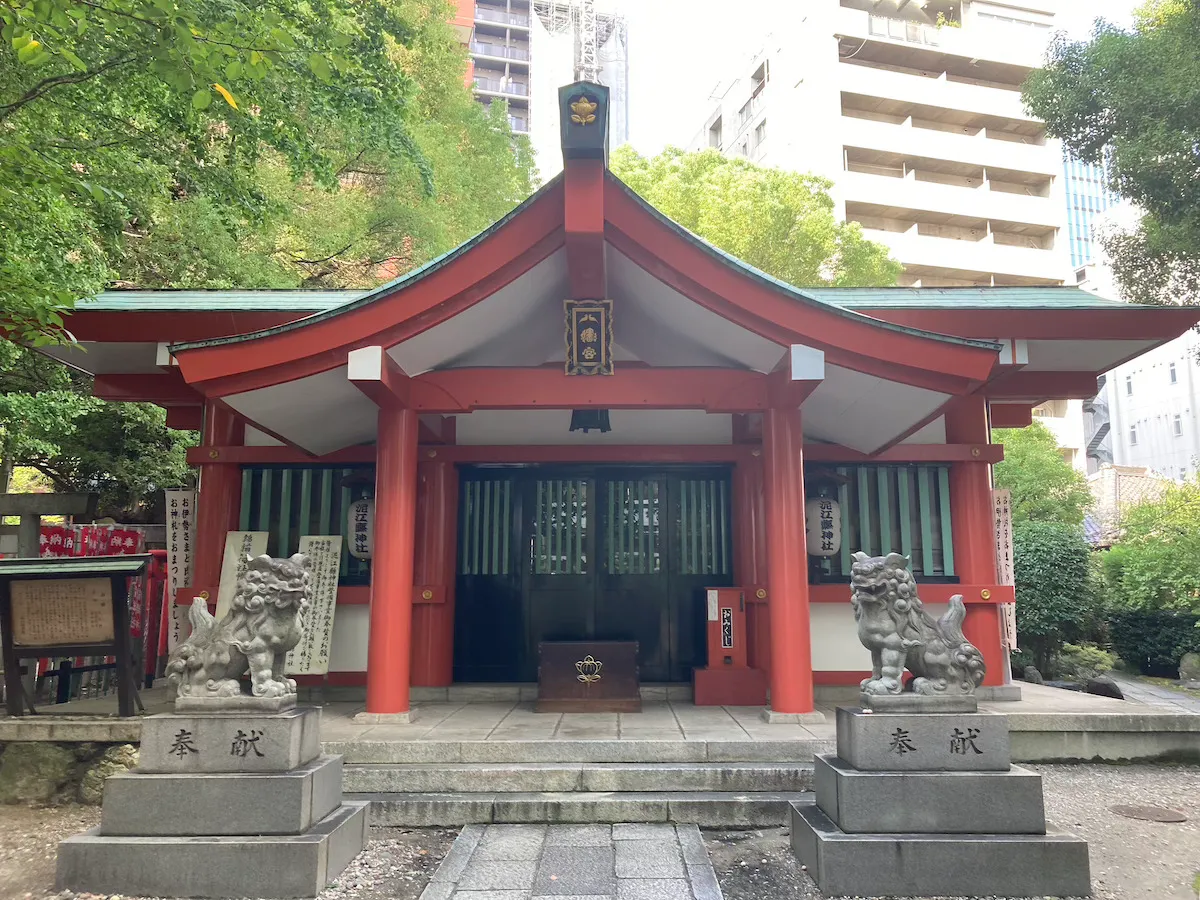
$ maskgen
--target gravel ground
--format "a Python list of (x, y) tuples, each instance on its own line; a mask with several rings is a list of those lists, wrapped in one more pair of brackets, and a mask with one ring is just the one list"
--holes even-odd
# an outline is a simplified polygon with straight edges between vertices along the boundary
[[(1029, 766), (1043, 774), (1048, 821), (1088, 840), (1094, 900), (1196, 900), (1191, 885), (1200, 869), (1200, 767), (1083, 765), (1079, 766)], [(706, 842), (726, 900), (773, 900), (785, 897), (800, 900), (833, 900), (821, 894), (791, 854), (786, 828), (751, 831), (706, 831)], [(1181, 824), (1165, 824), (1129, 819), (1110, 812), (1114, 804), (1162, 806), (1184, 813), (1189, 820)]]
[[(97, 900), (105, 895), (78, 894), (54, 891), (56, 841), (99, 824), (100, 813), (98, 808), (74, 806), (38, 809), (0, 805), (0, 900)], [(370, 844), (320, 896), (320, 900), (417, 900), (458, 834), (458, 829), (425, 829), (371, 828)]]

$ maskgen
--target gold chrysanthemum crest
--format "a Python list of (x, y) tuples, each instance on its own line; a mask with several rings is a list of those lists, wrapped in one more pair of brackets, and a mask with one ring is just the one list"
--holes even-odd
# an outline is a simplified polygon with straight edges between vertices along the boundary
[(570, 103), (570, 108), (572, 112), (571, 120), (577, 124), (585, 126), (594, 122), (596, 118), (595, 114), (598, 104), (590, 99), (585, 95), (581, 95)]

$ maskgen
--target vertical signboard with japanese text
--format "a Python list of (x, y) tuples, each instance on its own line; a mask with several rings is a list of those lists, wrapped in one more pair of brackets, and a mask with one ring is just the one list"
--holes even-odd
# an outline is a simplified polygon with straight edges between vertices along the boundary
[(298, 551), (308, 557), (310, 564), (310, 576), (309, 609), (304, 613), (303, 634), (299, 644), (287, 655), (285, 670), (288, 675), (324, 675), (328, 672), (342, 551), (342, 536), (301, 536)]
[[(997, 581), (999, 585), (1011, 586), (1015, 584), (1015, 574), (1013, 560), (1013, 539), (1011, 493), (1007, 490), (992, 490), (992, 502), (995, 540)], [(1004, 645), (1010, 652), (1017, 649), (1016, 636), (1016, 619), (1015, 604), (1008, 603), (1000, 605)]]
[(240, 532), (227, 532), (215, 615), (218, 621), (222, 619), (231, 606), (237, 583), (247, 570), (249, 559), (266, 553), (269, 536), (268, 532), (238, 531)]
[(196, 492), (191, 490), (166, 490), (165, 494), (166, 516), (168, 608), (167, 618), (167, 649), (172, 652), (180, 641), (186, 638), (188, 631), (188, 610), (186, 606), (177, 606), (174, 601), (180, 589), (192, 583), (192, 555), (194, 535)]

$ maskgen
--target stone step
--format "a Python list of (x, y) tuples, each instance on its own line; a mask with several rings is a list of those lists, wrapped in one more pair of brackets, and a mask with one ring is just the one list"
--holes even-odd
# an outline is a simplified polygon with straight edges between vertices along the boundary
[(627, 823), (669, 822), (710, 827), (745, 828), (776, 826), (786, 823), (792, 802), (813, 801), (812, 793), (790, 792), (593, 792), (574, 791), (534, 793), (349, 793), (346, 798), (370, 803), (371, 824), (385, 826), (462, 826), (470, 824), (587, 823)]
[(343, 756), (346, 765), (440, 763), (707, 763), (759, 762), (778, 763), (812, 762), (816, 753), (829, 752), (834, 748), (833, 742), (813, 739), (737, 741), (629, 740), (454, 741), (438, 740), (372, 740), (367, 737), (348, 740), (329, 740), (322, 743), (322, 753)]
[(343, 790), (368, 793), (446, 793), (627, 792), (795, 792), (812, 790), (813, 766), (808, 763), (778, 763), (736, 762), (732, 763), (493, 763), (354, 765), (344, 771)]

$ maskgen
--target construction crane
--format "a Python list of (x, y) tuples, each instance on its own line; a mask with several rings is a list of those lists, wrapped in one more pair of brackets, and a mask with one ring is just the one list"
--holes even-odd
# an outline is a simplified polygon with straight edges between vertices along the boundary
[(546, 29), (554, 34), (574, 33), (576, 38), (574, 57), (574, 76), (576, 80), (598, 82), (600, 69), (599, 48), (621, 21), (617, 16), (598, 16), (594, 0), (534, 0), (533, 9)]

